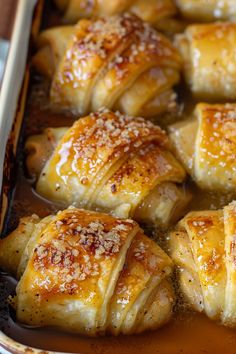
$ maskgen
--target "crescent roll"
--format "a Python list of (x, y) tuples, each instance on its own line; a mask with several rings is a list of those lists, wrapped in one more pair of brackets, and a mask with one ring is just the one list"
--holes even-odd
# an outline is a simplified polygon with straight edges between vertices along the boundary
[(80, 20), (76, 26), (68, 26), (50, 29), (41, 33), (38, 41), (39, 49), (33, 60), (34, 67), (43, 75), (48, 77), (51, 82), (50, 99), (52, 106), (58, 110), (69, 110), (76, 114), (83, 115), (101, 108), (118, 109), (124, 113), (136, 116), (153, 117), (167, 111), (174, 111), (176, 96), (172, 88), (179, 80), (179, 74), (181, 67), (181, 58), (169, 40), (134, 15), (125, 14), (95, 20)]
[(100, 16), (110, 16), (123, 13), (123, 12), (127, 11), (131, 12), (152, 25), (159, 29), (165, 28), (171, 23), (170, 20), (172, 16), (176, 14), (176, 7), (173, 0), (114, 0), (66, 0), (55, 0), (55, 2), (58, 7), (64, 14), (64, 22), (69, 23), (74, 23), (82, 18), (88, 18)]
[(204, 22), (212, 21), (217, 20), (236, 20), (236, 4), (235, 0), (176, 0), (177, 5), (182, 15), (186, 18), (192, 20)]
[(188, 26), (183, 35), (176, 35), (176, 44), (180, 51), (184, 62), (184, 72), (186, 81), (194, 95), (203, 99), (220, 100), (227, 99), (236, 100), (236, 58), (235, 54), (236, 32), (236, 23), (215, 23), (213, 24), (203, 24)]
[(209, 318), (220, 321), (227, 326), (236, 327), (236, 272), (235, 268), (236, 256), (236, 241), (235, 237), (236, 233), (236, 202), (233, 202), (222, 210), (190, 212), (184, 219), (180, 221), (175, 231), (170, 234), (170, 243), (171, 255), (179, 270), (179, 280), (180, 286), (187, 300), (193, 309), (197, 311), (204, 312)]
[(202, 103), (197, 105), (193, 115), (190, 119), (170, 126), (170, 138), (174, 146), (176, 154), (185, 167), (199, 186), (204, 189), (223, 191), (236, 191), (236, 104), (206, 104)]
[(169, 150), (169, 142), (166, 133), (152, 123), (141, 118), (135, 118), (106, 110), (103, 110), (80, 119), (70, 128), (48, 129), (41, 135), (30, 137), (26, 143), (26, 150), (28, 151), (27, 164), (30, 175), (37, 175), (36, 191), (42, 196), (65, 206), (74, 205), (88, 209), (105, 211), (120, 217), (132, 217), (143, 222), (151, 222), (164, 227), (176, 219), (186, 206), (190, 198), (189, 192), (181, 186), (186, 176), (185, 171)]
[(134, 221), (117, 219), (108, 215), (71, 208), (41, 219), (35, 215), (31, 217), (23, 218), (16, 230), (0, 242), (0, 265), (2, 269), (9, 271), (19, 279), (16, 291), (16, 296), (11, 301), (16, 310), (17, 320), (28, 325), (37, 326), (52, 326), (68, 331), (90, 336), (96, 336), (108, 333), (115, 335), (138, 333), (146, 330), (155, 329), (167, 322), (171, 316), (174, 299), (174, 295), (169, 278), (172, 271), (172, 261), (156, 243), (147, 237)]

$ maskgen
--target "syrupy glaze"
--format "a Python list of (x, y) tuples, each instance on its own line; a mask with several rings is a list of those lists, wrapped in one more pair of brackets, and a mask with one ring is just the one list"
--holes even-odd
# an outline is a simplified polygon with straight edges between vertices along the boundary
[[(194, 314), (181, 306), (176, 312), (171, 322), (157, 331), (129, 337), (122, 336), (115, 338), (109, 337), (96, 339), (92, 338), (84, 338), (77, 335), (63, 333), (50, 329), (29, 328), (16, 323), (14, 319), (14, 312), (10, 310), (11, 316), (4, 316), (0, 324), (7, 335), (21, 343), (42, 349), (78, 353), (96, 353), (100, 354), (113, 352), (114, 354), (123, 353), (131, 354), (136, 353), (186, 353), (222, 353), (223, 349), (230, 353), (235, 353), (236, 339), (236, 332), (208, 320), (204, 315)], [(34, 77), (29, 98), (19, 146), (19, 158), (17, 168), (17, 176), (10, 209), (7, 216), (4, 233), (6, 234), (17, 225), (19, 217), (35, 213), (42, 217), (56, 211), (61, 207), (43, 199), (36, 194), (33, 188), (33, 183), (27, 177), (24, 165), (24, 155), (23, 148), (26, 137), (32, 134), (41, 132), (45, 128), (49, 126), (55, 127), (70, 125), (75, 119), (65, 115), (52, 113), (47, 106), (47, 101), (43, 93), (46, 92), (46, 88)], [(222, 206), (232, 199), (232, 196), (218, 196), (213, 193), (207, 193), (199, 190), (191, 181), (188, 186), (192, 191), (194, 197), (188, 210), (215, 208)], [(14, 293), (15, 282), (10, 278), (2, 275), (6, 282), (5, 291), (5, 297), (10, 293)]]
[(8, 322), (8, 326), (5, 331), (8, 335), (19, 342), (46, 350), (52, 350), (75, 353), (92, 354), (132, 354), (136, 353), (145, 354), (152, 354), (156, 353), (163, 354), (198, 354), (202, 353), (215, 354), (221, 353), (234, 354), (235, 352), (236, 338), (235, 331), (224, 328), (213, 323), (206, 319), (205, 315), (194, 314), (187, 312), (184, 315), (177, 317), (164, 327), (154, 332), (150, 332), (134, 336), (107, 337), (101, 338), (84, 338), (77, 335), (61, 333), (48, 329), (29, 329), (14, 323), (11, 318)]
[[(7, 275), (2, 273), (0, 278), (0, 325), (2, 330), (10, 337), (23, 344), (41, 349), (75, 353), (94, 354), (106, 354), (110, 353), (117, 354), (148, 354), (152, 353), (169, 354), (185, 353), (189, 354), (210, 353), (208, 354), (236, 353), (236, 330), (229, 329), (209, 320), (206, 316), (189, 311), (184, 305), (177, 306), (172, 320), (162, 328), (156, 331), (133, 336), (127, 336), (96, 338), (85, 338), (78, 335), (61, 332), (51, 329), (32, 328), (16, 323), (13, 310), (9, 310), (6, 300), (8, 295), (14, 293), (16, 282)], [(27, 107), (18, 148), (15, 185), (13, 190), (11, 204), (5, 222), (3, 234), (7, 234), (16, 227), (20, 217), (35, 213), (42, 217), (59, 210), (60, 206), (47, 201), (37, 195), (33, 188), (33, 184), (27, 176), (24, 164), (24, 143), (27, 136), (42, 132), (43, 128), (69, 126), (74, 122), (75, 117), (55, 113), (51, 112), (46, 96), (47, 88), (34, 76), (30, 85)], [(189, 210), (206, 209), (216, 209), (226, 204), (233, 199), (233, 195), (217, 195), (213, 193), (207, 193), (198, 189), (190, 180), (188, 186), (193, 194), (193, 199), (189, 206)], [(185, 95), (183, 99), (185, 103), (185, 113), (189, 115), (194, 103), (192, 98)], [(57, 16), (53, 13), (47, 24), (53, 25), (57, 24)], [(159, 232), (151, 230), (152, 235)], [(170, 122), (172, 117), (165, 122)], [(167, 123), (161, 125), (165, 127)]]

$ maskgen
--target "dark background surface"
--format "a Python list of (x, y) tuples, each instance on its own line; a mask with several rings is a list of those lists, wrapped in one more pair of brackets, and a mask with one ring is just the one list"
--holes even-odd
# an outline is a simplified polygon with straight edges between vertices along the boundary
[(0, 37), (4, 38), (5, 39), (10, 39), (10, 37), (14, 20), (15, 11), (17, 6), (17, 0), (0, 0)]

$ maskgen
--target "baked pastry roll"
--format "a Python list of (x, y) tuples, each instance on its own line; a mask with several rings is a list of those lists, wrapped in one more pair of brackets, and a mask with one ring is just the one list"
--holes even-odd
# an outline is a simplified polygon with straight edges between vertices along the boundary
[(83, 115), (102, 107), (118, 109), (125, 113), (136, 116), (153, 117), (164, 112), (173, 110), (176, 96), (172, 88), (179, 80), (179, 73), (181, 66), (181, 58), (169, 40), (133, 15), (129, 14), (124, 15), (94, 20), (80, 20), (76, 26), (55, 28), (44, 31), (39, 37), (39, 50), (33, 60), (34, 65), (39, 72), (51, 79), (50, 99), (52, 106), (58, 110), (70, 110), (76, 114)]
[(186, 206), (190, 198), (189, 194), (181, 185), (186, 176), (185, 171), (170, 151), (167, 135), (160, 128), (141, 118), (134, 118), (106, 110), (104, 110), (80, 119), (70, 128), (48, 129), (42, 135), (30, 137), (26, 144), (26, 149), (28, 153), (27, 164), (29, 172), (37, 175), (36, 191), (46, 198), (65, 206), (74, 205), (88, 209), (97, 209), (108, 212), (120, 217), (132, 217), (143, 222), (151, 222), (164, 227), (176, 219)]
[(159, 29), (167, 28), (171, 23), (171, 17), (176, 14), (176, 7), (173, 0), (120, 0), (111, 1), (107, 0), (92, 0), (94, 1), (86, 0), (55, 0), (55, 2), (60, 9), (64, 12), (64, 21), (67, 23), (74, 23), (82, 18), (88, 18), (100, 16), (108, 16), (120, 14), (126, 11), (132, 12), (143, 20), (148, 22), (152, 25)]
[(134, 221), (117, 219), (112, 216), (70, 208), (59, 212), (56, 216), (51, 215), (43, 219), (35, 216), (23, 218), (15, 231), (6, 238), (0, 241), (0, 265), (2, 269), (9, 271), (19, 279), (16, 291), (16, 296), (12, 302), (16, 310), (17, 320), (28, 325), (39, 326), (53, 326), (68, 331), (90, 336), (95, 336), (110, 333), (115, 335), (136, 333), (151, 329), (155, 329), (167, 322), (171, 315), (174, 298), (173, 292), (169, 278), (172, 270), (172, 261), (156, 243), (147, 237)]
[(174, 146), (176, 154), (198, 185), (204, 189), (224, 191), (235, 191), (236, 185), (236, 104), (206, 104), (202, 103), (197, 105), (192, 117), (185, 121), (175, 124), (170, 127), (170, 138)]
[(235, 327), (236, 323), (236, 282), (235, 259), (236, 211), (236, 202), (233, 202), (222, 210), (190, 212), (178, 225), (177, 229), (170, 234), (170, 243), (171, 255), (179, 270), (179, 278), (180, 286), (188, 301), (192, 308), (198, 311), (204, 311), (209, 318), (220, 321), (227, 326)]
[(176, 42), (184, 61), (184, 72), (186, 80), (190, 87), (193, 94), (200, 98), (213, 100), (224, 99), (236, 99), (236, 61), (234, 48), (236, 40), (236, 24), (232, 23), (216, 23), (212, 24), (203, 24), (188, 26), (183, 35), (176, 35)]
[(180, 0), (176, 0), (177, 5), (183, 16), (188, 19), (198, 21), (204, 22), (218, 20), (236, 20), (236, 5), (235, 0)]

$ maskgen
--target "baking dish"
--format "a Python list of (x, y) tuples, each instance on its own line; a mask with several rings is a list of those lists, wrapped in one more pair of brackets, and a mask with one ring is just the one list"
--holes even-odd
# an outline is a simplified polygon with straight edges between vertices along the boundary
[[(30, 31), (33, 31), (33, 37), (36, 33), (40, 22), (41, 12), (44, 5), (42, 1), (38, 1), (36, 11), (32, 25), (33, 12), (35, 9), (36, 1), (26, 0), (20, 0), (19, 4), (12, 42), (0, 100), (0, 131), (2, 144), (0, 154), (0, 180), (3, 185), (1, 216), (1, 225), (11, 222), (7, 217), (7, 210), (12, 202), (12, 189), (14, 185), (15, 164), (14, 160), (18, 159), (18, 143), (25, 109), (25, 105), (29, 80), (29, 70), (25, 68), (29, 41)], [(119, 338), (113, 339), (109, 338), (105, 339), (81, 339), (81, 342), (76, 345), (72, 352), (91, 353), (108, 353), (112, 351), (115, 353), (133, 353), (139, 351), (141, 353), (152, 353), (156, 352), (167, 353), (198, 353), (201, 349), (206, 352), (212, 353), (216, 353), (216, 347), (220, 353), (226, 345), (229, 353), (234, 351), (233, 347), (236, 342), (235, 333), (220, 327), (215, 328), (215, 324), (200, 316), (196, 320), (195, 325), (185, 316), (183, 323), (179, 327), (175, 322), (155, 333), (150, 333), (135, 337)], [(0, 353), (10, 352), (15, 353), (53, 353), (45, 349), (58, 348), (65, 352), (66, 344), (62, 345), (56, 344), (51, 345), (47, 344), (47, 337), (45, 337), (45, 342), (42, 349), (34, 349), (31, 347), (25, 346), (12, 339), (1, 332), (0, 337), (0, 342), (3, 349), (0, 349)], [(22, 339), (22, 341), (30, 345), (34, 346), (34, 339)], [(64, 334), (60, 334), (55, 338), (63, 342), (65, 338)], [(70, 349), (76, 341), (76, 337), (69, 337), (72, 343)], [(40, 340), (37, 340), (35, 346), (40, 347)], [(18, 333), (17, 337), (21, 343), (20, 333)], [(41, 332), (41, 344), (44, 340)], [(37, 328), (34, 334), (37, 337)], [(195, 333), (194, 338), (189, 337)], [(5, 169), (3, 170), (4, 162), (5, 160)], [(39, 204), (38, 209), (43, 205)], [(173, 336), (171, 339), (171, 332)]]
[[(9, 162), (6, 156), (7, 143), (13, 154), (16, 153), (16, 148), (22, 115), (22, 111), (18, 107), (19, 97), (22, 98), (21, 102), (24, 108), (24, 97), (26, 93), (28, 81), (28, 75), (25, 71), (28, 50), (28, 46), (31, 30), (37, 31), (37, 23), (39, 18), (40, 8), (44, 3), (38, 4), (38, 13), (34, 20), (33, 26), (31, 26), (37, 0), (20, 0), (18, 3), (17, 11), (7, 63), (5, 70), (4, 77), (1, 89), (0, 100), (0, 139), (1, 143), (0, 156), (0, 188), (2, 189), (1, 202), (1, 230), (2, 224), (8, 204), (8, 192), (7, 188), (2, 188), (3, 180), (3, 171), (10, 170), (6, 166)], [(39, 353), (43, 351), (35, 349), (31, 350), (27, 347), (18, 343), (7, 336), (1, 331), (0, 334), (0, 351), (2, 354), (9, 353), (25, 353), (29, 352)], [(4, 160), (6, 164), (4, 167)]]

